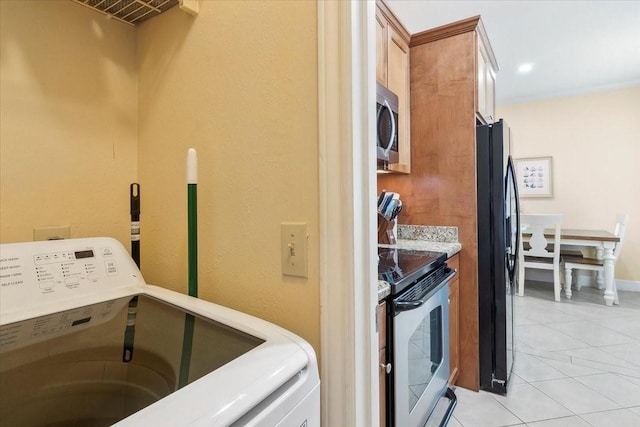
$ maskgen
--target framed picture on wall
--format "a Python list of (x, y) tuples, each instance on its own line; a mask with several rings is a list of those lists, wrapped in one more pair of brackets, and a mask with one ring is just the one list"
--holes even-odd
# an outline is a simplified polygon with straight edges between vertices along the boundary
[(553, 197), (552, 186), (552, 157), (536, 157), (534, 158), (525, 158), (515, 159), (516, 176), (518, 181), (518, 189), (520, 197)]

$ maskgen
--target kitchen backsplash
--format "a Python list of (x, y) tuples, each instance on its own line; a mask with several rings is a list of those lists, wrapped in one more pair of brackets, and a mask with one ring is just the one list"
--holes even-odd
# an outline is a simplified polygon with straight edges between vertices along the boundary
[(420, 240), (450, 243), (458, 243), (458, 228), (453, 226), (435, 226), (413, 225), (404, 225), (398, 224), (397, 229), (398, 235), (398, 239), (415, 240)]

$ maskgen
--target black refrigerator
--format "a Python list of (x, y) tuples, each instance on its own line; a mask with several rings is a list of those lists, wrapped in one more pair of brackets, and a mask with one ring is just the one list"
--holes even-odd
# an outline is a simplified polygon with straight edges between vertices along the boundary
[(495, 123), (486, 125), (478, 124), (476, 129), (477, 159), (478, 255), (479, 331), (480, 389), (505, 395), (508, 387), (514, 359), (514, 303), (513, 299), (517, 288), (519, 234), (519, 204), (515, 171), (510, 152), (510, 129), (502, 119)]

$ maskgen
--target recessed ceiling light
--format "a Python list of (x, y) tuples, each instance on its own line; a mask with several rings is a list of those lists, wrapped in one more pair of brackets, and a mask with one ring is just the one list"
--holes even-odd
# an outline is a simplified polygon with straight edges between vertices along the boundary
[(533, 68), (534, 63), (524, 63), (518, 67), (518, 72), (523, 74), (526, 73), (530, 72)]

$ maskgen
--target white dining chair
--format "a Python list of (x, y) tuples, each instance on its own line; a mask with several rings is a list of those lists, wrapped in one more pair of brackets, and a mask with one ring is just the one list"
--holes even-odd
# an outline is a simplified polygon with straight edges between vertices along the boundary
[[(570, 287), (572, 283), (572, 269), (580, 269), (594, 271), (601, 275), (604, 275), (604, 263), (602, 259), (584, 257), (572, 255), (567, 255), (562, 257), (562, 266), (564, 270), (565, 280), (565, 286)], [(614, 235), (620, 239), (615, 245), (613, 253), (614, 258), (613, 263), (617, 261), (624, 239), (628, 218), (628, 214), (618, 214), (614, 231)], [(614, 303), (617, 304), (619, 303), (615, 277), (613, 283)], [(579, 281), (576, 281), (576, 290), (580, 290), (581, 286)]]
[[(554, 297), (555, 301), (560, 301), (561, 282), (560, 271), (560, 248), (561, 224), (563, 220), (563, 214), (521, 214), (520, 218), (521, 228), (521, 242), (519, 260), (519, 272), (518, 295), (524, 296), (525, 268), (531, 268), (549, 270), (553, 270)], [(554, 230), (554, 240), (552, 242), (545, 237), (544, 232), (545, 228)], [(528, 240), (528, 244), (523, 244), (522, 232), (523, 233), (532, 235)]]

